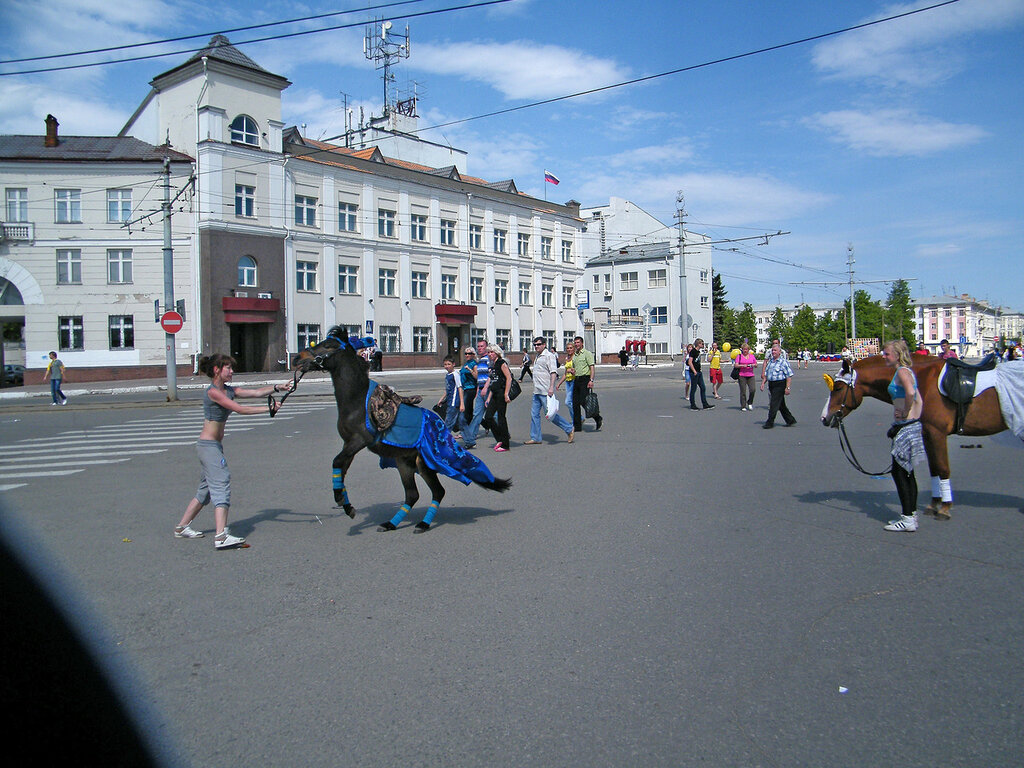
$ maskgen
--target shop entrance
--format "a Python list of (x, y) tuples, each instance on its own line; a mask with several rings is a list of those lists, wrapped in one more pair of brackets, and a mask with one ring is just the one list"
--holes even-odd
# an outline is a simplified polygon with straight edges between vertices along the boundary
[(234, 370), (239, 373), (265, 371), (266, 367), (266, 359), (268, 347), (268, 325), (264, 323), (234, 323), (229, 325), (231, 342), (231, 355), (235, 360), (236, 364)]

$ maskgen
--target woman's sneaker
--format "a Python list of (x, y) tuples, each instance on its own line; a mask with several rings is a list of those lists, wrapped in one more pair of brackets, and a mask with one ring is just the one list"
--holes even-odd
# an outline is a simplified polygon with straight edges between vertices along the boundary
[(915, 532), (918, 528), (917, 514), (911, 515), (901, 515), (900, 519), (891, 521), (883, 529), (887, 531), (904, 532)]
[(197, 538), (204, 537), (204, 532), (196, 530), (187, 525), (185, 527), (177, 526), (174, 532), (174, 536), (178, 538)]
[(244, 537), (238, 537), (231, 535), (226, 528), (223, 533), (215, 537), (215, 547), (218, 549), (232, 548), (248, 546)]

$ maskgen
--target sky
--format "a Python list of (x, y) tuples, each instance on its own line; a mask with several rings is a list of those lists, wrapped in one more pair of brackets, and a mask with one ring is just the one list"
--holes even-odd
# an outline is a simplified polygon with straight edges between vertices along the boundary
[[(838, 34), (831, 33), (935, 5), (942, 0), (896, 3), (867, 0), (637, 0), (596, 3), (565, 0), (514, 0), (458, 10), (484, 0), (294, 2), (257, 8), (249, 1), (139, 0), (123, 4), (100, 0), (0, 0), (0, 134), (43, 134), (46, 113), (58, 115), (63, 135), (115, 135), (147, 94), (151, 78), (181, 63), (217, 31), (351, 10), (328, 18), (225, 34), (258, 64), (294, 83), (283, 94), (283, 121), (306, 126), (307, 137), (330, 139), (344, 131), (344, 104), (371, 115), (381, 112), (382, 80), (362, 49), (366, 21), (391, 18), (395, 33), (410, 25), (411, 54), (394, 68), (397, 92), (418, 94), (421, 136), (468, 151), (468, 173), (490, 180), (514, 179), (520, 191), (557, 202), (577, 200), (585, 207), (606, 204), (612, 196), (630, 200), (666, 224), (674, 224), (681, 195), (687, 229), (712, 238), (714, 270), (723, 277), (730, 306), (839, 302), (849, 297), (848, 249), (853, 248), (855, 287), (884, 300), (891, 280), (906, 279), (915, 298), (956, 292), (1023, 312), (1020, 233), (1024, 230), (1024, 0), (965, 0)], [(12, 63), (21, 59), (188, 36), (200, 38), (85, 56)], [(355, 26), (244, 45), (246, 40), (347, 24)], [(102, 66), (25, 74), (18, 71), (98, 61)], [(169, 52), (175, 55), (116, 64), (110, 59)], [(545, 169), (558, 176), (560, 185), (544, 184)], [(788, 232), (763, 241), (736, 239)]]

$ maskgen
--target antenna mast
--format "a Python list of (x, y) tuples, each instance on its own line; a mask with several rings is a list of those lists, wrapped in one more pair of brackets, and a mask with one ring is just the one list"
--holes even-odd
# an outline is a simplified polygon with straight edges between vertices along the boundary
[(388, 20), (379, 20), (366, 28), (364, 40), (364, 57), (375, 62), (375, 69), (383, 69), (383, 117), (387, 118), (395, 107), (395, 98), (392, 92), (392, 87), (395, 78), (391, 68), (401, 59), (410, 57), (410, 38), (408, 24), (404, 35), (392, 34), (392, 22)]

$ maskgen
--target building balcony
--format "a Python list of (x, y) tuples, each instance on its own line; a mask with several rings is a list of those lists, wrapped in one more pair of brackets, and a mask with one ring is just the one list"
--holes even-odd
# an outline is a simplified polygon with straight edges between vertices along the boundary
[(2, 226), (2, 235), (1, 239), (5, 241), (15, 241), (30, 242), (34, 240), (34, 223), (26, 222), (2, 222), (0, 226)]

